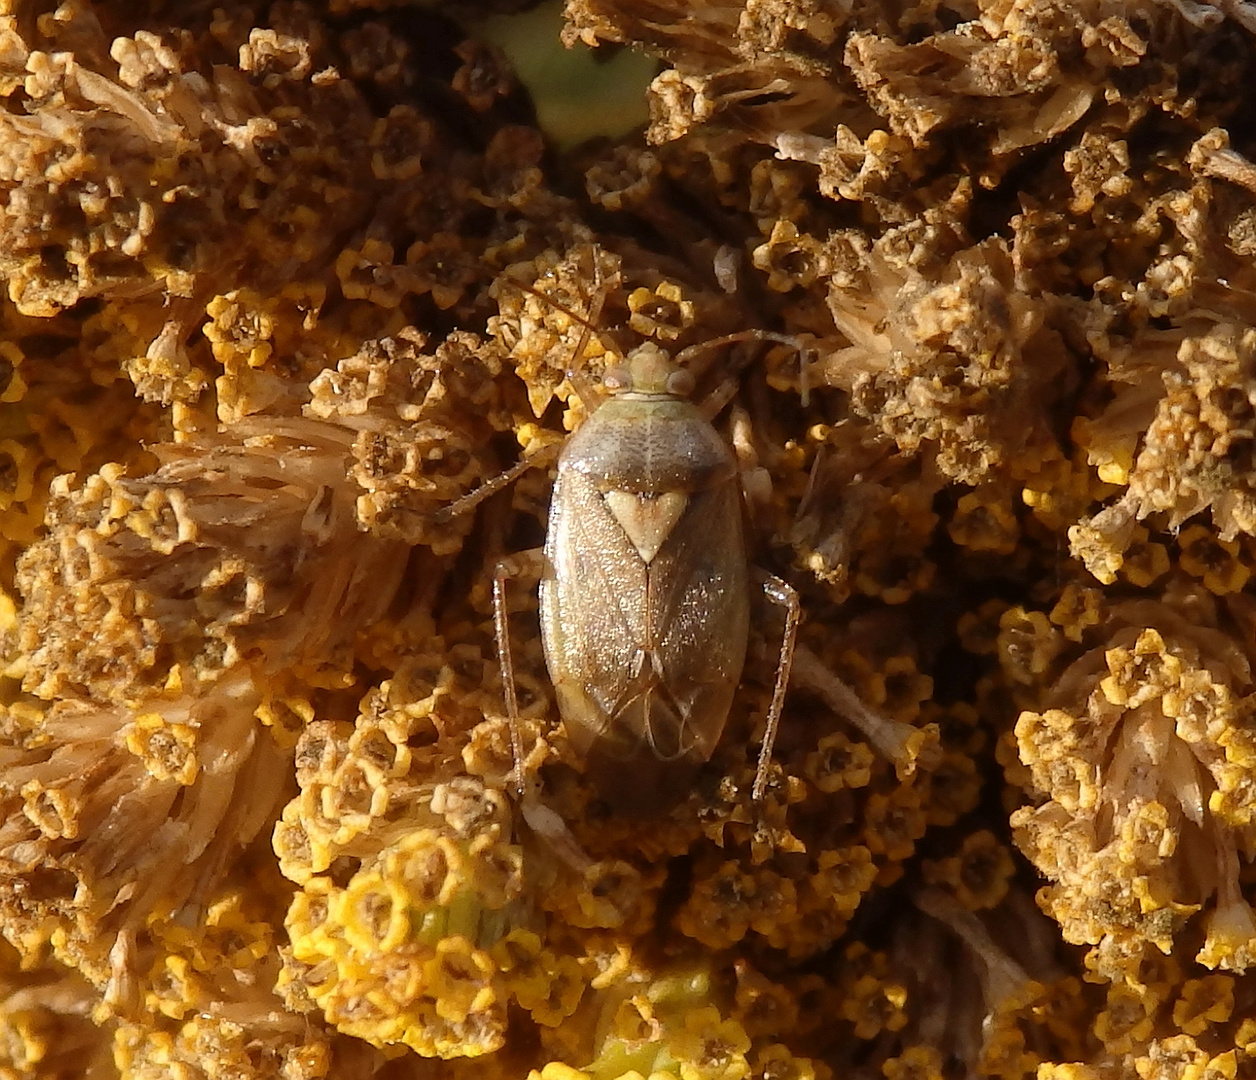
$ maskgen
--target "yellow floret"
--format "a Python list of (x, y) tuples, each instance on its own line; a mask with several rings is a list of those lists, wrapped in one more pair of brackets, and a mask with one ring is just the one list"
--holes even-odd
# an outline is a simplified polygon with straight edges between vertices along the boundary
[(724, 1019), (715, 1006), (707, 1006), (688, 1012), (685, 1016), (682, 1029), (668, 1040), (668, 1047), (678, 1061), (681, 1080), (744, 1080), (751, 1073), (746, 1057), (751, 1044), (741, 1025), (732, 1019)]
[(673, 282), (664, 281), (653, 289), (641, 287), (628, 294), (627, 303), (630, 313), (629, 326), (639, 334), (656, 337), (661, 341), (673, 341), (694, 322), (694, 303), (685, 298), (681, 288)]
[(1226, 975), (1210, 975), (1200, 979), (1190, 979), (1183, 984), (1180, 997), (1174, 1005), (1173, 1018), (1176, 1025), (1185, 1033), (1192, 1036), (1199, 1036), (1212, 1026), (1225, 1023), (1231, 1016), (1235, 1003), (1233, 977)]
[[(342, 889), (319, 877), (310, 878), (294, 900), (287, 919), (295, 960), (309, 966), (308, 991), (336, 1027), (381, 1046), (399, 1041), (428, 1056), (477, 1056), (500, 1047), (505, 1031), (504, 996), (508, 993), (496, 955), (508, 960), (510, 951), (490, 955), (478, 942), (490, 945), (503, 932), (504, 908), (519, 894), (519, 859), (487, 833), (468, 844), (434, 828), (411, 830), (356, 873)], [(288, 981), (300, 976), (294, 969)]]
[(150, 712), (137, 717), (124, 731), (127, 748), (144, 763), (150, 775), (159, 780), (172, 779), (187, 787), (195, 782), (200, 768), (196, 755), (197, 731), (191, 725), (169, 722), (160, 712)]
[(1178, 564), (1188, 573), (1201, 580), (1208, 589), (1219, 596), (1241, 591), (1251, 577), (1251, 566), (1245, 561), (1239, 541), (1234, 539), (1223, 539), (1215, 535), (1214, 531), (1201, 524), (1184, 529), (1178, 538), (1179, 557)]

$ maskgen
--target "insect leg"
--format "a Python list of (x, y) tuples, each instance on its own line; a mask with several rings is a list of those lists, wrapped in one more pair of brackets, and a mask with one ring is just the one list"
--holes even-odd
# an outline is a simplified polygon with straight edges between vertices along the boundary
[(772, 483), (768, 470), (762, 466), (755, 443), (753, 427), (749, 413), (741, 405), (735, 405), (730, 415), (730, 433), (741, 476), (741, 484), (751, 523), (766, 518), (772, 500)]
[(765, 596), (772, 602), (784, 608), (786, 615), (775, 683), (752, 790), (752, 800), (757, 803), (762, 799), (766, 786), (768, 772), (790, 676), (797, 630), (800, 620), (800, 604), (797, 591), (784, 580), (757, 569), (756, 574), (760, 576)]
[(487, 498), (507, 487), (532, 467), (547, 464), (556, 457), (561, 447), (557, 445), (544, 447), (523, 458), (505, 471), (486, 481), (474, 490), (446, 505), (432, 515), (432, 519), (439, 523), (444, 523), (471, 511)]
[(876, 749), (895, 765), (897, 775), (901, 781), (910, 776), (919, 768), (934, 768), (941, 759), (938, 725), (928, 724), (919, 728), (880, 714), (864, 704), (852, 688), (837, 676), (805, 645), (798, 645), (795, 654), (795, 680), (798, 686), (816, 694), (837, 713), (844, 717), (866, 736)]
[[(713, 348), (748, 340), (770, 342), (789, 345), (796, 349), (799, 355), (801, 404), (806, 407), (809, 402), (808, 368), (812, 352), (800, 338), (758, 329), (752, 329), (722, 336), (692, 345), (682, 350), (674, 358), (677, 365), (683, 366), (691, 357)], [(703, 415), (710, 419), (717, 415), (737, 390), (734, 370), (723, 381), (701, 404)]]
[(518, 703), (509, 633), (509, 617), (505, 593), (507, 580), (528, 575), (539, 577), (544, 567), (544, 549), (537, 548), (516, 553), (497, 562), (493, 578), (494, 620), (499, 662), (501, 666), (503, 685), (510, 735), (512, 755), (515, 763), (515, 783), (518, 796), (522, 799), (525, 793), (524, 776), (524, 757), (519, 718)]
[(582, 357), (590, 335), (594, 330), (608, 295), (608, 291), (602, 280), (600, 267), (595, 258), (595, 287), (594, 298), (586, 317), (582, 320), (583, 330), (566, 372), (567, 377), (580, 398), (587, 413), (595, 411), (599, 403), (599, 396), (593, 387), (590, 379), (583, 369), (577, 366)]
[(590, 335), (597, 331), (597, 323), (609, 292), (602, 275), (600, 262), (595, 257), (593, 299), (586, 315), (582, 316), (540, 290), (517, 281), (510, 282), (519, 290), (534, 296), (566, 315), (583, 328), (566, 370), (566, 376), (580, 399), (587, 413), (593, 413), (600, 402), (600, 398), (588, 376), (577, 365), (582, 357)]

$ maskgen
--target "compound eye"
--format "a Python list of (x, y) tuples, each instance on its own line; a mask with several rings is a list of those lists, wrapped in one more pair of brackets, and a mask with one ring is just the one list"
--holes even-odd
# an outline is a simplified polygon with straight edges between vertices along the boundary
[(668, 393), (680, 397), (689, 397), (695, 389), (695, 379), (691, 372), (686, 369), (676, 369), (667, 376), (666, 387)]
[(603, 388), (610, 393), (617, 393), (628, 389), (632, 383), (629, 371), (624, 367), (616, 366), (607, 369), (603, 374), (602, 379)]

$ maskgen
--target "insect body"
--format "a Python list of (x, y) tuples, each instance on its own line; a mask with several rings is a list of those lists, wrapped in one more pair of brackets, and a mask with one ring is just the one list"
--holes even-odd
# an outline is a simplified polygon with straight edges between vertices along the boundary
[[(521, 770), (522, 751), (505, 605), (505, 581), (528, 572), (539, 573), (541, 628), (546, 659), (567, 735), (593, 784), (618, 813), (651, 814), (678, 800), (701, 765), (710, 758), (724, 728), (744, 665), (750, 618), (751, 572), (747, 558), (737, 460), (699, 407), (687, 399), (693, 379), (653, 343), (635, 349), (624, 368), (609, 372), (603, 383), (611, 394), (570, 438), (559, 456), (545, 548), (510, 557), (498, 565), (494, 585), (496, 627), (517, 770)], [(787, 609), (780, 661), (753, 793), (761, 798), (786, 686), (798, 617), (797, 593), (780, 579), (761, 574), (767, 597)], [(752, 330), (700, 346), (775, 335)]]

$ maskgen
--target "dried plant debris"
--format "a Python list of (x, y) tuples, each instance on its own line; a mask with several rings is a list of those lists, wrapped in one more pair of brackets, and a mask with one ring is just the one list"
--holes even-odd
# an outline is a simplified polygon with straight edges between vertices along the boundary
[[(643, 51), (655, 71), (645, 132), (568, 148), (549, 140), (505, 55), (462, 29), (466, 6), (366, 1), (180, 4), (0, 0), (0, 983), (0, 1076), (18, 1078), (510, 1078), (514, 1080), (1119, 1080), (1233, 1080), (1256, 1067), (1256, 174), (1248, 89), (1256, 75), (1256, 7), (1242, 0), (637, 3), (569, 0), (565, 38)], [(601, 378), (645, 342), (675, 352), (748, 329), (782, 336), (687, 353), (697, 389), (738, 458), (756, 561), (800, 590), (804, 621), (764, 799), (750, 801), (773, 683), (779, 613), (754, 611), (746, 669), (720, 743), (670, 810), (640, 821), (613, 812), (559, 721), (527, 589), (509, 591), (526, 798), (518, 799), (494, 633), (493, 567), (544, 537), (554, 454), (596, 403)]]

